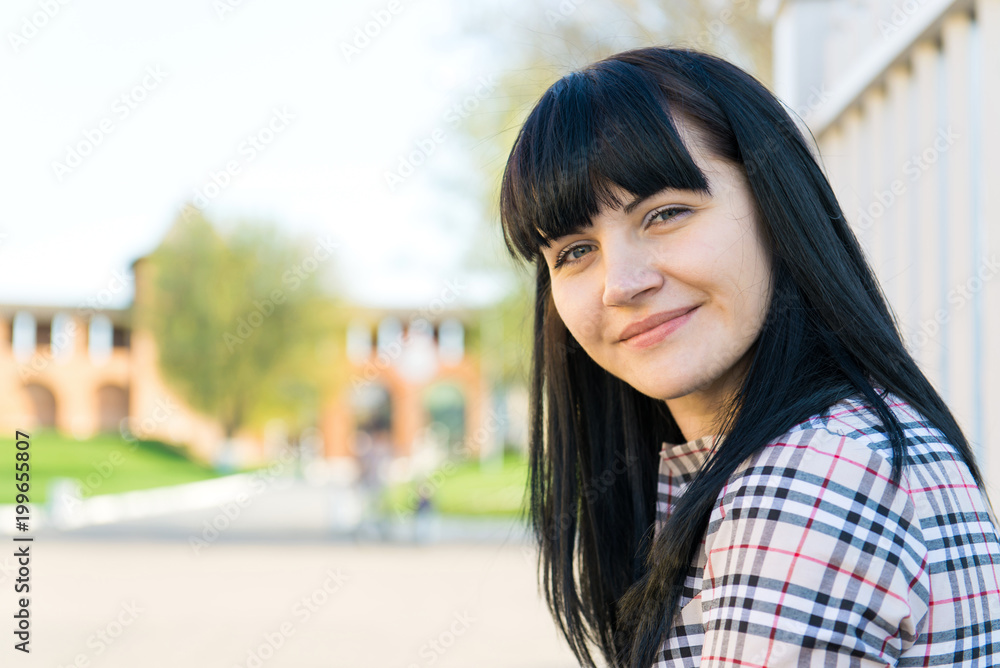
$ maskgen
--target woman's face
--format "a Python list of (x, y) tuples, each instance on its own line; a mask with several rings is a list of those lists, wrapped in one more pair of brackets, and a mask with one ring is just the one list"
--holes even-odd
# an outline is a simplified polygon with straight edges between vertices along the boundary
[(555, 239), (542, 251), (549, 268), (554, 304), (567, 329), (596, 363), (644, 394), (666, 401), (688, 439), (699, 437), (690, 419), (683, 423), (674, 407), (705, 414), (721, 406), (721, 401), (737, 388), (749, 361), (747, 354), (762, 327), (770, 295), (770, 262), (760, 239), (753, 201), (741, 169), (698, 150), (690, 134), (685, 138), (694, 158), (709, 180), (712, 196), (691, 191), (662, 191), (630, 207), (633, 197), (624, 191), (617, 192), (626, 210), (604, 208), (582, 232)]

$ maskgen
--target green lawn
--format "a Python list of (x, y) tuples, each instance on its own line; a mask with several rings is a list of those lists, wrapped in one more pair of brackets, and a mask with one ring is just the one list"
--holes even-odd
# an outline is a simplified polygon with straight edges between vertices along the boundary
[(519, 514), (524, 496), (527, 473), (526, 461), (522, 455), (506, 454), (502, 466), (495, 469), (481, 468), (478, 461), (450, 462), (422, 482), (407, 483), (391, 488), (385, 496), (385, 509), (394, 514), (405, 514), (412, 513), (418, 502), (418, 489), (421, 485), (430, 492), (433, 506), (441, 514), (492, 517), (513, 517)]
[[(45, 503), (50, 481), (58, 476), (79, 480), (84, 497), (171, 485), (218, 477), (219, 473), (187, 458), (181, 450), (156, 441), (126, 441), (116, 434), (102, 435), (82, 441), (50, 431), (31, 431), (29, 441), (30, 490), (29, 499), (31, 503)], [(15, 436), (11, 434), (0, 439), (0, 504), (14, 503), (17, 492), (15, 488)]]
[[(154, 441), (126, 441), (116, 435), (102, 435), (81, 441), (50, 431), (39, 431), (30, 433), (30, 484), (29, 501), (36, 504), (45, 502), (49, 484), (57, 476), (79, 480), (84, 497), (165, 486), (208, 479), (221, 475), (210, 468), (188, 459), (180, 449)], [(384, 509), (395, 514), (410, 514), (417, 507), (419, 485), (430, 492), (433, 507), (442, 514), (495, 517), (514, 517), (519, 513), (523, 499), (527, 472), (525, 459), (521, 455), (507, 454), (498, 468), (481, 468), (478, 460), (448, 462), (424, 481), (398, 485), (388, 490), (384, 498)], [(0, 440), (0, 504), (15, 503), (15, 438), (9, 435)]]

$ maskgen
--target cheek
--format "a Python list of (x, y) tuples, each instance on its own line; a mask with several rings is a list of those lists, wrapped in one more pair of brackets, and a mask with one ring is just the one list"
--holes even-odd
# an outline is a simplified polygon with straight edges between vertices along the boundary
[(583, 289), (573, 289), (566, 286), (553, 287), (553, 301), (557, 312), (564, 325), (576, 341), (585, 346), (598, 338), (600, 312), (587, 295)]
[(741, 336), (733, 331), (730, 325), (722, 319), (705, 318), (705, 325), (699, 330), (697, 339), (692, 343), (691, 354), (686, 356), (693, 366), (694, 371), (706, 378), (716, 378), (730, 368), (741, 355), (745, 348), (745, 344)]
[(745, 338), (752, 339), (756, 337), (765, 318), (770, 294), (770, 267), (766, 256), (757, 247), (748, 247), (743, 255), (742, 274), (738, 277), (739, 289), (736, 294), (734, 308), (738, 313), (737, 323), (740, 327), (740, 334)]

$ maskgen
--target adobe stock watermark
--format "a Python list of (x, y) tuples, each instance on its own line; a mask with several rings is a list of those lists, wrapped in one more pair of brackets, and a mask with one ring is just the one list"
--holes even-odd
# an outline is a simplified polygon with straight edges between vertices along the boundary
[[(902, 166), (902, 171), (912, 184), (921, 178), (959, 138), (950, 125), (945, 129), (939, 129), (937, 134), (931, 145), (926, 148), (918, 154), (911, 155)], [(858, 229), (865, 230), (872, 226), (908, 189), (907, 183), (903, 179), (896, 178), (890, 183), (888, 189), (873, 192), (873, 201), (858, 213), (857, 220)]]
[(793, 110), (799, 118), (805, 118), (814, 111), (824, 105), (830, 99), (831, 93), (826, 87), (825, 82), (818, 88), (815, 86), (810, 86), (808, 95), (801, 105), (794, 107)]
[(629, 468), (634, 466), (639, 462), (633, 454), (618, 451), (609, 467), (605, 469), (599, 474), (595, 474), (584, 487), (583, 492), (584, 499), (590, 504), (608, 491), (619, 477), (627, 472)]
[(490, 442), (508, 423), (495, 409), (491, 409), (486, 420), (472, 435), (471, 440), (464, 442), (460, 452), (465, 456), (473, 456), (481, 452), (484, 445)]
[(339, 45), (340, 50), (347, 63), (349, 63), (371, 45), (374, 39), (378, 38), (382, 33), (404, 9), (404, 3), (400, 0), (389, 0), (384, 7), (374, 10), (370, 14), (371, 18), (362, 25), (355, 27), (350, 41), (341, 41)]
[(55, 350), (64, 349), (73, 345), (79, 330), (75, 320), (70, 320), (63, 329), (58, 330), (52, 334), (51, 345), (44, 349), (37, 348), (32, 356), (24, 362), (16, 364), (21, 381), (28, 381), (40, 375), (52, 364), (56, 356)]
[[(352, 387), (356, 390), (364, 387), (378, 377), (380, 373), (386, 369), (402, 356), (405, 348), (405, 334), (401, 333), (377, 351), (374, 359), (370, 359), (365, 362), (362, 370), (358, 373), (353, 374), (351, 381)], [(449, 305), (457, 301), (458, 297), (468, 289), (467, 285), (462, 283), (457, 279), (450, 279), (445, 281), (444, 287), (438, 297), (431, 301), (429, 305), (421, 310), (411, 321), (422, 319), (432, 323), (436, 317), (448, 309)]]
[(326, 570), (326, 580), (309, 594), (301, 598), (292, 606), (291, 611), (295, 621), (285, 621), (273, 630), (262, 634), (260, 643), (248, 651), (246, 657), (242, 662), (235, 664), (236, 668), (260, 668), (277, 653), (289, 638), (295, 634), (297, 625), (305, 624), (352, 578), (338, 570)]
[(18, 564), (9, 556), (3, 556), (0, 560), (0, 585), (4, 584), (14, 576), (18, 574)]
[(67, 664), (59, 664), (58, 668), (90, 668), (92, 660), (103, 655), (123, 634), (127, 628), (133, 624), (145, 610), (137, 605), (135, 600), (122, 604), (121, 609), (116, 617), (90, 635), (86, 641), (86, 646), (93, 652), (76, 654), (72, 662)]
[[(417, 485), (416, 489), (410, 490), (405, 502), (397, 509), (396, 514), (401, 519), (411, 516), (416, 511), (421, 497), (430, 498), (437, 489), (452, 475), (458, 470), (458, 465), (450, 458), (446, 458), (444, 462)], [(494, 408), (489, 413), (485, 423), (477, 429), (470, 441), (465, 442), (457, 454), (461, 457), (470, 457), (481, 451), (482, 447), (508, 423)]]
[[(253, 301), (254, 308), (244, 316), (238, 317), (234, 331), (223, 333), (223, 339), (229, 353), (235, 352), (236, 348), (246, 342), (287, 299), (288, 295), (285, 290), (275, 289), (268, 296)], [(283, 273), (282, 280), (289, 293), (297, 290), (310, 275), (317, 271), (322, 263), (329, 259), (340, 245), (328, 235), (318, 240), (310, 255)]]
[[(636, 465), (637, 461), (634, 455), (620, 451), (615, 453), (613, 461), (599, 473), (595, 472), (583, 486), (581, 493), (586, 503), (592, 504), (609, 491), (620, 476), (626, 473), (632, 467)], [(554, 519), (547, 532), (549, 541), (556, 540), (561, 533), (566, 533), (575, 521), (567, 512), (562, 512)], [(530, 541), (521, 545), (521, 554), (530, 562), (538, 559), (537, 542)]]
[[(37, 376), (47, 369), (55, 359), (57, 350), (72, 348), (80, 329), (75, 318), (69, 320), (65, 327), (52, 333), (52, 343), (47, 349), (37, 350), (27, 362), (18, 364), (19, 374), (22, 380), (28, 380)], [(98, 314), (98, 310), (107, 307), (117, 294), (124, 290), (132, 281), (131, 277), (119, 271), (114, 271), (106, 288), (102, 288), (96, 295), (87, 299), (77, 307), (82, 310), (78, 315), (82, 318), (88, 318)]]
[(85, 300), (78, 306), (83, 312), (93, 316), (100, 310), (108, 307), (115, 297), (128, 287), (134, 283), (133, 278), (129, 275), (116, 270), (112, 272), (112, 277), (105, 288), (101, 289), (93, 296)]
[(725, 31), (735, 20), (738, 12), (752, 8), (750, 0), (735, 0), (730, 7), (726, 7), (719, 12), (718, 16), (707, 23), (694, 40), (694, 47), (705, 50), (716, 45)]
[(199, 535), (189, 535), (188, 542), (193, 552), (197, 556), (220, 538), (240, 517), (245, 509), (251, 506), (254, 500), (267, 490), (270, 485), (284, 473), (287, 467), (296, 460), (294, 448), (284, 448), (275, 460), (265, 468), (255, 472), (251, 476), (249, 484), (250, 489), (249, 494), (239, 493), (234, 500), (221, 504), (218, 512), (209, 519), (204, 520)]
[(955, 313), (971, 301), (980, 290), (1000, 272), (1000, 259), (994, 254), (987, 258), (983, 258), (974, 275), (970, 276), (965, 282), (954, 287), (947, 293), (946, 302), (954, 307), (949, 309), (942, 308), (935, 311), (932, 317), (924, 321), (916, 332), (907, 338), (906, 346), (911, 351), (921, 348), (927, 343), (930, 338), (936, 336), (944, 325), (948, 323)]
[(153, 410), (140, 420), (133, 416), (124, 417), (119, 423), (119, 432), (122, 439), (131, 444), (130, 449), (134, 449), (138, 440), (154, 437), (159, 432), (159, 427), (178, 411), (179, 406), (171, 401), (169, 397), (160, 396), (156, 398)]
[[(81, 506), (84, 495), (91, 495), (100, 488), (104, 481), (111, 477), (115, 470), (125, 462), (125, 457), (121, 450), (115, 449), (99, 462), (91, 463), (92, 470), (81, 481), (81, 485), (73, 487), (61, 496), (65, 510), (72, 511)], [(134, 443), (129, 449), (135, 449)]]
[(120, 123), (124, 121), (149, 97), (150, 93), (158, 88), (168, 75), (159, 65), (146, 66), (144, 75), (140, 81), (115, 98), (110, 108), (110, 112), (93, 126), (82, 130), (82, 138), (67, 145), (63, 161), (53, 160), (51, 164), (54, 175), (59, 183), (83, 164), (86, 158), (113, 133)]
[[(384, 171), (384, 178), (390, 192), (395, 192), (396, 188), (416, 172), (417, 168), (424, 164), (447, 139), (446, 130), (436, 126), (428, 135), (414, 141), (415, 148), (407, 153), (399, 156), (396, 169)], [(478, 108), (482, 101), (492, 95), (499, 85), (496, 74), (479, 78), (474, 92), (449, 108), (444, 115), (444, 119), (452, 128), (456, 127), (474, 111)]]
[[(255, 160), (259, 154), (275, 141), (277, 137), (287, 129), (295, 118), (295, 114), (284, 106), (272, 109), (272, 115), (258, 130), (245, 137), (237, 147), (237, 154), (230, 159), (218, 170), (210, 170), (207, 182), (194, 190), (192, 201), (198, 209), (205, 209), (210, 201), (214, 200), (227, 188), (231, 185), (235, 177), (239, 175), (244, 167)], [(189, 219), (194, 212), (190, 207), (184, 209), (183, 215)]]
[[(761, 144), (752, 154), (747, 156), (744, 167), (748, 178), (760, 173), (772, 173), (775, 168), (776, 160), (787, 151), (790, 145), (797, 144), (804, 139), (796, 124), (782, 125), (774, 128), (774, 132), (760, 138)], [(803, 103), (793, 108), (789, 107), (789, 111), (800, 118), (805, 118), (828, 101), (831, 94), (823, 84), (818, 88), (812, 85)]]
[[(71, 512), (81, 505), (84, 496), (90, 496), (99, 490), (102, 486), (126, 460), (126, 452), (134, 452), (138, 446), (138, 440), (128, 425), (134, 418), (126, 417), (119, 422), (119, 431), (122, 439), (129, 444), (125, 450), (118, 448), (111, 451), (99, 461), (89, 464), (92, 470), (77, 480), (78, 484), (61, 497), (65, 510)], [(156, 401), (156, 408), (142, 422), (149, 435), (157, 424), (164, 422), (179, 408), (167, 398), (159, 397)]]
[(226, 16), (245, 4), (245, 0), (215, 0), (213, 3), (213, 8), (219, 20), (225, 20)]
[[(803, 622), (783, 616), (780, 619), (780, 628), (775, 629), (776, 634), (773, 640), (767, 640), (761, 639), (758, 643), (751, 639), (747, 642), (761, 645), (745, 665), (752, 666), (780, 665), (794, 661), (799, 652), (801, 645), (801, 640), (809, 631), (809, 626)], [(794, 652), (794, 656), (787, 656), (790, 652)], [(748, 652), (749, 648), (743, 651)]]
[(926, 5), (926, 0), (906, 0), (893, 4), (888, 20), (880, 18), (877, 22), (877, 27), (883, 38), (887, 37), (897, 32)]
[(558, 4), (555, 9), (548, 8), (544, 14), (550, 30), (564, 22), (577, 11), (577, 9), (587, 0), (561, 0)]
[(62, 7), (69, 4), (70, 0), (38, 0), (39, 10), (34, 12), (29, 16), (23, 17), (17, 32), (8, 32), (8, 40), (14, 52), (18, 53), (29, 41), (38, 35), (43, 28), (61, 12)]
[(439, 633), (422, 644), (418, 653), (423, 662), (419, 664), (415, 663), (408, 664), (407, 668), (420, 668), (432, 665), (446, 653), (469, 629), (477, 621), (469, 612), (463, 611), (454, 614), (452, 619), (447, 627)]

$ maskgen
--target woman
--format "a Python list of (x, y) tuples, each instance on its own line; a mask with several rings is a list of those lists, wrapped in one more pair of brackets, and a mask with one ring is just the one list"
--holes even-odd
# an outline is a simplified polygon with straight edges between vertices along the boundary
[(540, 571), (549, 608), (581, 664), (595, 666), (588, 642), (613, 666), (1000, 666), (1000, 539), (969, 444), (945, 404), (908, 354), (878, 285), (809, 146), (779, 102), (751, 76), (721, 59), (685, 49), (649, 48), (619, 54), (560, 79), (544, 94), (522, 127), (507, 163), (501, 190), (501, 213), (507, 249), (536, 268), (535, 341), (533, 353), (529, 510), (540, 550)]

